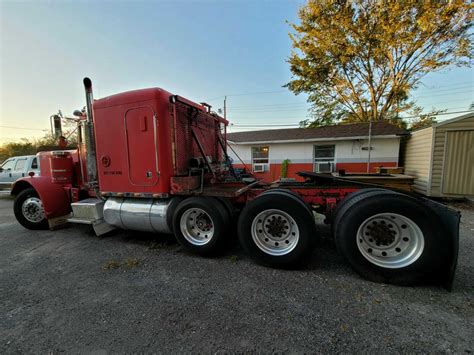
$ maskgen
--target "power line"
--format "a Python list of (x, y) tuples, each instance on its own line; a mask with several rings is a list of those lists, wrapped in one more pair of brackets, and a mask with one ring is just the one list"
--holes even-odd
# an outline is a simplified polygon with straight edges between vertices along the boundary
[[(311, 107), (303, 108), (299, 108), (295, 107), (297, 108), (283, 108), (267, 109), (263, 109), (243, 110), (235, 110), (235, 113), (240, 114), (258, 113), (275, 112), (285, 112), (292, 111), (290, 112), (297, 111), (305, 111), (309, 109)], [(229, 110), (230, 112), (234, 112), (234, 110)]]
[[(250, 117), (246, 116), (238, 117), (241, 115), (233, 115), (233, 120), (243, 120), (241, 119), (250, 120), (256, 120), (264, 118), (264, 114), (260, 115), (262, 116), (256, 117)], [(441, 109), (436, 110), (434, 111), (453, 110), (457, 110), (462, 111), (466, 108), (465, 107), (461, 107), (457, 106), (458, 107), (445, 107)], [(280, 117), (272, 115), (271, 118), (274, 119), (287, 120), (285, 119), (292, 120), (296, 117)], [(302, 111), (300, 110), (292, 110), (295, 111)], [(260, 111), (263, 113), (264, 113), (264, 111)], [(265, 111), (265, 112), (269, 112), (267, 111)]]
[[(434, 103), (429, 103), (424, 106), (434, 105), (432, 106), (446, 104), (448, 103), (460, 101), (465, 101), (470, 99), (462, 98), (457, 98), (459, 99), (454, 99), (447, 101), (437, 101)], [(472, 100), (474, 103), (474, 98)]]
[(416, 98), (430, 97), (434, 97), (445, 96), (456, 94), (471, 93), (472, 95), (473, 91), (474, 90), (462, 91), (463, 92), (459, 91), (459, 93), (456, 89), (456, 91), (452, 91), (448, 93), (440, 94), (434, 94), (424, 95), (416, 96)]
[(289, 91), (287, 90), (280, 90), (278, 91), (272, 91), (254, 92), (240, 93), (223, 95), (209, 99), (206, 100), (209, 101), (210, 101), (222, 98), (226, 97), (224, 96), (231, 97), (242, 96), (257, 95), (270, 94), (281, 93), (285, 92), (289, 93)]
[[(226, 96), (230, 97), (245, 96), (255, 95), (272, 94), (282, 93), (285, 92), (290, 93), (290, 90), (275, 90), (273, 91), (250, 92), (246, 92), (231, 94), (223, 95), (207, 99), (207, 101), (217, 100)], [(428, 91), (429, 89), (430, 93), (437, 92), (441, 92), (459, 89), (469, 88), (467, 87), (474, 88), (473, 82), (469, 82), (464, 82), (456, 84), (447, 85), (443, 85), (442, 89), (434, 88), (423, 88)], [(453, 89), (449, 88), (451, 87), (456, 87)]]
[(421, 89), (423, 88), (413, 90), (420, 90), (432, 92), (442, 92), (454, 90), (461, 89), (472, 88), (474, 87), (474, 83), (472, 83), (468, 85), (462, 85), (454, 87), (445, 87), (444, 85), (442, 89)]
[[(283, 127), (298, 126), (299, 128), (299, 124), (292, 123), (286, 124), (281, 123), (283, 124), (261, 124), (257, 125), (247, 124), (232, 124), (231, 127)], [(447, 112), (434, 115), (432, 116), (436, 116), (447, 115), (465, 113), (474, 112), (474, 110), (464, 110), (466, 111)], [(422, 115), (410, 116), (400, 117), (401, 120), (418, 118), (427, 114), (420, 114)], [(350, 122), (351, 123), (339, 123), (342, 124), (353, 124), (358, 122)], [(369, 123), (367, 122), (359, 122), (360, 123)]]
[[(304, 107), (308, 107), (312, 103), (302, 102), (290, 102), (286, 103), (274, 104), (250, 105), (232, 106), (230, 108), (231, 111), (236, 111), (241, 112), (246, 111), (255, 111), (256, 108), (261, 112), (260, 108), (270, 107), (269, 108), (274, 107), (276, 109), (280, 107), (288, 109), (295, 108)], [(468, 93), (474, 93), (474, 92), (470, 90), (468, 91), (452, 91), (448, 93), (431, 95), (422, 95), (414, 97), (412, 99), (427, 98), (444, 96), (457, 95)], [(458, 98), (449, 101), (454, 101), (469, 100), (469, 98)], [(441, 104), (438, 101), (437, 104)]]
[(48, 129), (44, 128), (46, 129), (31, 128), (19, 127), (10, 126), (6, 126), (0, 125), (1, 128), (18, 129), (26, 130), (30, 130), (43, 131)]
[(309, 103), (301, 101), (297, 102), (292, 102), (275, 104), (271, 104), (253, 105), (235, 106), (231, 107), (234, 109), (249, 108), (257, 107), (280, 106), (285, 106), (302, 105), (309, 104)]
[[(473, 86), (474, 82), (471, 80), (472, 81), (460, 82), (460, 83), (438, 86), (433, 86), (431, 87), (427, 86), (423, 86), (424, 89), (429, 90), (437, 90), (440, 88), (444, 88), (440, 90), (444, 90), (445, 88), (449, 88), (455, 86), (463, 86), (468, 85)], [(423, 83), (420, 85), (424, 85)]]

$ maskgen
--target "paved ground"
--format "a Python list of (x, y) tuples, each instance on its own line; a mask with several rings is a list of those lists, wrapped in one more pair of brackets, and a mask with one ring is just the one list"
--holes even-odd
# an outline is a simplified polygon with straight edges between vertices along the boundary
[(473, 352), (474, 345), (474, 210), (463, 209), (460, 258), (455, 287), (452, 293), (433, 287), (404, 288), (371, 283), (361, 279), (345, 265), (330, 242), (323, 243), (315, 253), (313, 262), (305, 271), (272, 270), (255, 265), (235, 246), (227, 255), (217, 259), (200, 258), (185, 253), (169, 238), (146, 234), (121, 232), (102, 238), (93, 236), (84, 225), (53, 232), (47, 231), (34, 232), (23, 229), (13, 218), (11, 200), (0, 198), (0, 353), (93, 352), (172, 352), (330, 352)]

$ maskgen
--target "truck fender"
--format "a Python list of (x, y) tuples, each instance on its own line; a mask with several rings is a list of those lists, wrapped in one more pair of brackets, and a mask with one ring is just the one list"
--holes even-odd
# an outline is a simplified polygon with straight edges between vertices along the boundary
[(42, 176), (35, 176), (31, 177), (19, 178), (12, 186), (11, 195), (16, 195), (28, 188), (34, 188), (42, 201), (47, 220), (48, 219), (59, 217), (69, 214), (71, 210), (70, 204), (71, 202), (68, 189), (63, 186), (51, 183), (50, 177)]

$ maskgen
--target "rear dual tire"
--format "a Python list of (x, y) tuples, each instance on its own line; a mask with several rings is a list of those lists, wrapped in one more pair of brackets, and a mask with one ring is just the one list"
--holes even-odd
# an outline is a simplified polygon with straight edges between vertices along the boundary
[[(361, 196), (369, 194), (375, 192), (377, 192), (381, 194), (394, 193), (393, 191), (381, 188), (363, 188), (347, 195), (344, 199), (338, 203), (333, 211), (330, 215), (329, 220), (333, 227), (339, 224), (338, 216), (342, 215), (341, 211), (345, 210), (348, 203), (355, 198)], [(334, 227), (333, 232), (334, 234)]]
[(192, 197), (184, 200), (177, 206), (173, 216), (173, 229), (177, 240), (184, 248), (193, 253), (205, 256), (213, 256), (220, 253), (223, 249), (227, 240), (228, 229), (230, 225), (230, 214), (222, 202), (214, 198)]
[(333, 229), (337, 248), (353, 269), (365, 278), (372, 281), (403, 285), (411, 285), (425, 282), (439, 271), (444, 264), (449, 252), (449, 245), (444, 228), (432, 211), (418, 200), (412, 197), (386, 190), (377, 190), (350, 196), (335, 216)]
[[(238, 228), (239, 241), (249, 256), (257, 262), (271, 267), (290, 268), (298, 267), (306, 263), (312, 252), (315, 243), (316, 235), (315, 226), (311, 211), (298, 195), (285, 190), (272, 190), (261, 195), (253, 201), (247, 204), (241, 213), (238, 223)], [(178, 242), (188, 251), (205, 256), (213, 256), (221, 253), (226, 244), (231, 241), (231, 214), (227, 205), (220, 200), (215, 198), (192, 197), (184, 200), (177, 206), (173, 218), (173, 229)]]
[(258, 263), (267, 266), (278, 268), (293, 268), (300, 267), (306, 263), (310, 257), (314, 248), (316, 237), (315, 223), (310, 210), (298, 196), (290, 194), (284, 191), (268, 191), (247, 204), (240, 215), (238, 226), (239, 241), (249, 256)]

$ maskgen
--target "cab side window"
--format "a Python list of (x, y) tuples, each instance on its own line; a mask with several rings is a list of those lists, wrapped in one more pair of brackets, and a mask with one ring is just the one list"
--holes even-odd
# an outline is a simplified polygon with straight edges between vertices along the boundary
[(22, 171), (24, 170), (26, 165), (27, 159), (18, 159), (15, 166), (15, 171)]
[(13, 170), (14, 164), (15, 166), (15, 160), (13, 159), (9, 159), (11, 160), (7, 160), (5, 163), (1, 164), (3, 165), (1, 166), (4, 171), (11, 170), (9, 171)]
[(38, 165), (37, 158), (34, 158), (32, 161), (31, 165), (31, 169), (38, 169)]

